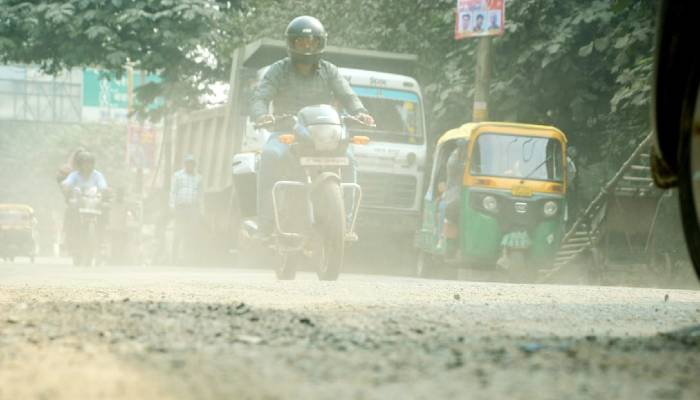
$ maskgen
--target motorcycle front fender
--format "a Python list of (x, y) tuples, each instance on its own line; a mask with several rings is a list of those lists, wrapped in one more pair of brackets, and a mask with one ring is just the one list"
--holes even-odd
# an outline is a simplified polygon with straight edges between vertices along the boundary
[(321, 184), (326, 181), (330, 180), (340, 185), (341, 183), (341, 178), (338, 174), (331, 172), (322, 172), (313, 180), (312, 185), (312, 190), (315, 190)]

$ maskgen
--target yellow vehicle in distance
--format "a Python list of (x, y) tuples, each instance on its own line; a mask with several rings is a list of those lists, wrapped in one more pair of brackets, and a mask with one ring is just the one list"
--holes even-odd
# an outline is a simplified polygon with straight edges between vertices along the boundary
[(566, 209), (567, 171), (566, 137), (559, 129), (549, 126), (496, 122), (467, 123), (447, 132), (439, 139), (434, 154), (430, 184), (424, 200), (422, 226), (416, 236), (416, 244), (420, 252), (417, 271), (420, 276), (435, 276), (437, 271), (464, 269), (504, 269), (519, 280), (533, 277), (537, 270), (552, 264), (564, 232)]
[(0, 204), (0, 258), (7, 261), (14, 261), (15, 257), (28, 257), (33, 264), (38, 252), (38, 246), (36, 225), (37, 221), (34, 215), (34, 211), (30, 206), (21, 204)]

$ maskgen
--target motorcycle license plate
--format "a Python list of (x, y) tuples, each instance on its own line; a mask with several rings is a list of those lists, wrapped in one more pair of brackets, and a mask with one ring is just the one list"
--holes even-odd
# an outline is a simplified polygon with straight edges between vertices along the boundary
[(349, 165), (349, 161), (348, 157), (300, 157), (300, 164), (303, 166), (345, 166)]

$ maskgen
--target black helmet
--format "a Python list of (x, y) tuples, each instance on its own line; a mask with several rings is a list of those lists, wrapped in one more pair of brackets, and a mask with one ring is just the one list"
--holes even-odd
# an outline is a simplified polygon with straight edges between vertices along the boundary
[(318, 63), (325, 49), (327, 37), (325, 29), (319, 20), (313, 17), (307, 16), (301, 16), (292, 20), (288, 25), (285, 33), (288, 53), (292, 61), (296, 63), (307, 64), (314, 64)]

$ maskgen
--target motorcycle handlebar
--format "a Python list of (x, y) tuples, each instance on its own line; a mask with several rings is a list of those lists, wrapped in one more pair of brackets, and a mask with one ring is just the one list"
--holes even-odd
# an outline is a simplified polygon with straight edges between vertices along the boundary
[[(261, 123), (256, 122), (254, 125), (254, 129), (270, 128), (291, 121), (296, 122), (296, 118), (294, 115), (286, 114), (279, 115), (271, 115), (271, 120), (266, 121)], [(342, 118), (344, 125), (349, 121), (349, 122), (363, 126), (372, 128), (376, 128), (376, 124), (368, 124), (354, 116), (348, 115), (344, 115)]]
[(259, 129), (272, 127), (280, 124), (286, 122), (293, 120), (295, 121), (296, 117), (292, 115), (288, 114), (283, 114), (279, 115), (271, 115), (271, 120), (259, 123), (257, 121), (254, 125), (254, 129)]
[(352, 123), (360, 125), (365, 127), (376, 128), (376, 124), (368, 124), (366, 123), (362, 120), (354, 116), (348, 115), (346, 115), (342, 117), (344, 124), (348, 121), (352, 122)]

